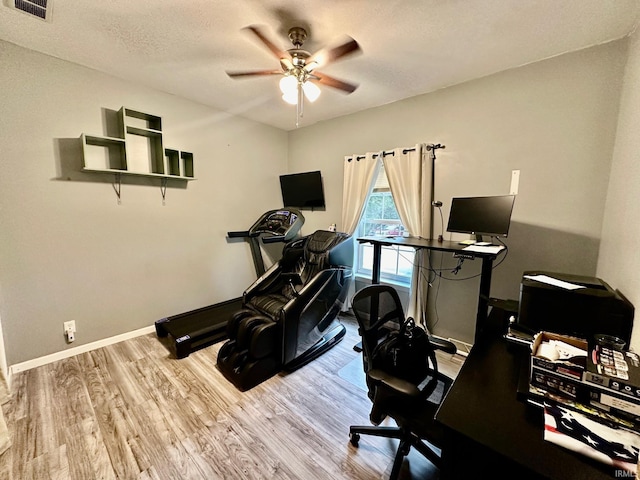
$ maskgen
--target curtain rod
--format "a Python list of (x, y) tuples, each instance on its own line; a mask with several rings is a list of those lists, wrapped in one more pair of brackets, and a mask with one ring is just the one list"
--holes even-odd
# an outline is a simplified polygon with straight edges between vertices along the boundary
[[(441, 144), (426, 144), (426, 150), (429, 151), (438, 149), (443, 148), (441, 149), (447, 148)], [(392, 150), (390, 151), (382, 151), (382, 156), (385, 157), (388, 155), (394, 155), (396, 151)], [(405, 154), (411, 151), (415, 151), (417, 149), (414, 147), (412, 148), (406, 148), (402, 150), (402, 153)], [(354, 159), (357, 161), (366, 158), (363, 154), (362, 156), (356, 156), (347, 160), (350, 161)], [(378, 157), (380, 154), (376, 153), (371, 156), (374, 158)]]

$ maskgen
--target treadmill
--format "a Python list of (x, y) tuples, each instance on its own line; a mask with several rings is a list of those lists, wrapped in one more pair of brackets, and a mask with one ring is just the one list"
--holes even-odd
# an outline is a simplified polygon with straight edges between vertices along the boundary
[[(191, 352), (204, 348), (227, 338), (226, 329), (229, 317), (242, 308), (242, 296), (236, 298), (187, 312), (157, 320), (155, 326), (157, 336), (162, 339), (174, 356), (179, 359), (187, 357)], [(280, 242), (287, 242), (296, 238), (305, 220), (300, 211), (296, 209), (284, 208), (265, 212), (247, 231), (231, 231), (227, 233), (227, 238), (243, 238), (249, 242), (257, 277), (265, 273), (264, 263), (260, 246), (260, 241), (265, 244)]]

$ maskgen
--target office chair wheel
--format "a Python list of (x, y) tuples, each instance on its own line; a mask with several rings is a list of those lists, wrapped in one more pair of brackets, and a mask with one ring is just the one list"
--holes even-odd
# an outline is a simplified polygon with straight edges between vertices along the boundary
[(360, 434), (356, 433), (350, 433), (350, 442), (353, 446), (358, 447), (360, 438)]

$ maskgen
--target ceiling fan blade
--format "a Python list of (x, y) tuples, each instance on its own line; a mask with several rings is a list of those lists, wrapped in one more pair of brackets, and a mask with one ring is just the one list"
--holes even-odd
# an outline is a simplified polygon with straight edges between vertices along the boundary
[(321, 67), (360, 50), (359, 44), (352, 37), (347, 37), (348, 40), (337, 46), (330, 48), (324, 48), (313, 54), (307, 59), (305, 68), (308, 72), (314, 69), (314, 68)]
[(272, 52), (276, 58), (280, 59), (289, 58), (289, 54), (285, 51), (280, 48), (267, 37), (263, 28), (257, 25), (250, 25), (250, 26), (243, 28), (250, 31)]
[(232, 78), (238, 78), (252, 76), (262, 76), (271, 75), (282, 74), (282, 70), (255, 70), (251, 71), (226, 71), (227, 75)]
[(358, 87), (358, 85), (346, 82), (330, 76), (320, 72), (314, 71), (311, 77), (310, 76), (311, 81), (349, 93), (353, 93)]

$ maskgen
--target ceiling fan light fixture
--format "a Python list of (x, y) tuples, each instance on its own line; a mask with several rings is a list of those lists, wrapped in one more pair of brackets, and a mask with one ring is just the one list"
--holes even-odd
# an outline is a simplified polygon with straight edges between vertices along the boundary
[(285, 93), (282, 95), (282, 99), (286, 102), (292, 105), (297, 105), (298, 101), (298, 95), (297, 91), (293, 91)]
[[(313, 103), (319, 98), (321, 90), (316, 83), (343, 91), (348, 94), (354, 92), (357, 86), (315, 71), (316, 67), (324, 66), (337, 60), (360, 50), (358, 43), (350, 37), (340, 44), (328, 48), (324, 48), (312, 54), (302, 48), (307, 36), (306, 30), (301, 27), (294, 27), (289, 30), (289, 38), (294, 48), (283, 50), (270, 40), (264, 29), (257, 25), (251, 25), (245, 28), (249, 31), (278, 59), (281, 68), (277, 70), (259, 70), (234, 72), (226, 71), (231, 78), (246, 78), (254, 76), (281, 75), (279, 86), (284, 101), (296, 107), (296, 126), (298, 126), (304, 112), (304, 98)], [(308, 81), (313, 80), (314, 84)]]
[(286, 75), (280, 80), (279, 85), (280, 89), (283, 94), (283, 99), (285, 95), (286, 96), (297, 95), (298, 81), (296, 77), (292, 75)]
[(306, 98), (311, 102), (315, 102), (320, 95), (321, 91), (319, 87), (313, 83), (308, 81), (303, 83), (302, 87)]

